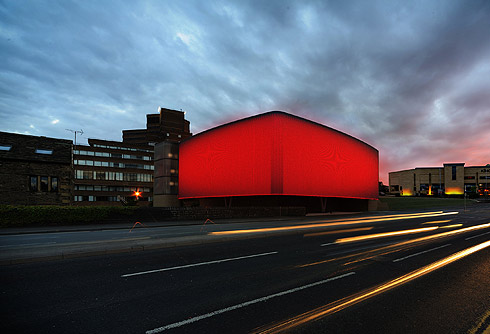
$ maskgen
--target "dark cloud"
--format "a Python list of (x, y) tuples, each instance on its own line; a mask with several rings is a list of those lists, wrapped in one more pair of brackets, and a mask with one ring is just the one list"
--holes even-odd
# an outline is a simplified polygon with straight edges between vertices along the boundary
[(0, 130), (66, 138), (72, 138), (65, 128), (83, 128), (87, 137), (121, 140), (121, 129), (145, 127), (145, 114), (156, 112), (158, 106), (186, 110), (194, 133), (225, 122), (270, 110), (282, 110), (306, 117), (348, 133), (380, 149), (381, 177), (386, 182), (386, 171), (457, 161), (480, 164), (489, 162), (490, 88), (490, 2), (484, 1), (197, 1), (102, 2), (98, 1), (35, 1), (27, 2), (0, 1)]

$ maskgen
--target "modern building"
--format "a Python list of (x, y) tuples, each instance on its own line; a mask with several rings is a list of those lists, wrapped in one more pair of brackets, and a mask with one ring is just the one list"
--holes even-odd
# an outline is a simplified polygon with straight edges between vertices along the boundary
[(74, 203), (78, 205), (120, 205), (119, 201), (126, 202), (138, 199), (138, 204), (146, 206), (152, 201), (153, 183), (153, 146), (142, 144), (131, 144), (122, 142), (93, 139), (88, 139), (89, 146), (77, 145), (73, 151), (74, 179)]
[[(147, 128), (136, 130), (123, 130), (123, 142), (94, 139), (88, 139), (89, 146), (77, 146), (74, 150), (74, 202), (78, 205), (119, 205), (119, 201), (126, 202), (132, 201), (138, 198), (137, 204), (144, 206), (150, 205), (154, 199), (153, 193), (154, 173), (154, 162), (153, 158), (155, 145), (176, 145), (183, 139), (192, 135), (189, 131), (189, 121), (185, 120), (185, 112), (158, 107), (159, 114), (147, 114)], [(173, 166), (173, 170), (166, 171), (173, 174), (178, 167)]]
[(72, 197), (72, 169), (71, 164), (72, 142), (68, 140), (0, 132), (0, 204), (27, 205), (67, 205), (71, 203)]
[(412, 169), (393, 172), (389, 172), (389, 181), (390, 191), (392, 194), (404, 196), (425, 196), (460, 195), (467, 194), (470, 196), (476, 196), (488, 194), (490, 185), (490, 164), (483, 166), (465, 166), (465, 163), (447, 163), (440, 167), (419, 167)]
[(181, 142), (179, 147), (166, 144), (156, 147), (155, 157), (156, 161), (155, 181), (155, 195), (167, 196), (165, 202), (171, 202), (171, 198), (178, 199), (185, 205), (216, 206), (305, 206), (310, 211), (353, 210), (367, 209), (369, 201), (378, 199), (378, 151), (371, 146), (346, 134), (317, 123), (279, 111), (273, 111), (226, 124), (200, 133)]
[(154, 146), (157, 143), (165, 141), (179, 142), (191, 136), (190, 129), (190, 122), (185, 119), (185, 112), (158, 107), (158, 114), (147, 114), (147, 125), (146, 129), (128, 130), (123, 130), (123, 142), (134, 144), (145, 144)]

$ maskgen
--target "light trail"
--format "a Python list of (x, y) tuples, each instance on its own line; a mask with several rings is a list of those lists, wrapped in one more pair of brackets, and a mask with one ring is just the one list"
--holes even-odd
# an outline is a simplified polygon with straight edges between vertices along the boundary
[(235, 230), (211, 232), (207, 235), (223, 235), (244, 234), (255, 233), (272, 232), (294, 230), (306, 229), (324, 227), (337, 226), (368, 223), (373, 222), (387, 221), (422, 218), (443, 216), (446, 215), (454, 215), (460, 212), (444, 212), (438, 211), (436, 212), (422, 213), (399, 215), (382, 216), (375, 218), (360, 219), (356, 218), (334, 221), (329, 221), (328, 223), (318, 224), (307, 224), (291, 226), (279, 227), (265, 228), (255, 229)]
[(397, 231), (392, 232), (378, 233), (374, 234), (351, 237), (350, 237), (338, 239), (334, 242), (337, 243), (344, 243), (358, 241), (362, 241), (372, 239), (402, 235), (418, 233), (432, 231), (437, 229), (440, 228), (436, 226), (434, 227), (430, 227), (414, 229)]
[[(342, 264), (345, 266), (353, 263), (360, 262), (384, 255), (403, 250), (410, 248), (413, 244), (417, 244), (425, 242), (429, 240), (450, 236), (470, 231), (488, 228), (490, 227), (490, 223), (485, 223), (487, 224), (478, 225), (460, 229), (431, 235), (394, 243), (386, 246), (380, 247), (364, 252), (346, 255), (341, 257), (329, 259), (297, 266), (298, 268), (311, 266), (329, 262), (338, 261), (355, 258), (357, 256), (363, 256), (361, 258)], [(335, 243), (323, 244), (321, 246), (336, 244)], [(479, 235), (484, 235), (485, 233)]]
[(462, 224), (454, 224), (450, 225), (441, 226), (438, 228), (451, 228), (460, 227), (464, 225)]
[(433, 263), (392, 280), (374, 287), (365, 290), (361, 292), (344, 298), (334, 302), (304, 313), (274, 325), (271, 327), (255, 332), (263, 334), (268, 333), (277, 333), (291, 330), (293, 328), (321, 318), (337, 312), (377, 295), (390, 290), (445, 266), (483, 249), (490, 246), (490, 240), (456, 253)]
[(422, 223), (422, 225), (429, 224), (437, 224), (449, 222), (452, 220), (440, 220), (438, 221), (431, 221)]

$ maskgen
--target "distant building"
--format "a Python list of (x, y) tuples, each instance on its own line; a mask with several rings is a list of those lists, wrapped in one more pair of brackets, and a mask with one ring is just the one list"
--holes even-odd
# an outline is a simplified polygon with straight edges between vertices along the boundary
[(158, 107), (159, 114), (147, 114), (147, 125), (146, 129), (128, 130), (123, 130), (123, 142), (134, 144), (145, 144), (154, 145), (159, 142), (168, 141), (179, 142), (191, 136), (190, 129), (190, 123), (185, 118), (185, 112)]
[(72, 142), (68, 140), (0, 132), (0, 204), (27, 205), (65, 205), (70, 204), (72, 196), (72, 171), (71, 164)]
[(490, 164), (483, 166), (467, 166), (466, 168), (464, 163), (448, 163), (440, 167), (419, 167), (412, 169), (393, 172), (389, 172), (389, 181), (390, 191), (392, 194), (406, 196), (427, 196), (450, 195), (461, 195), (466, 194), (473, 196), (488, 194), (490, 187)]

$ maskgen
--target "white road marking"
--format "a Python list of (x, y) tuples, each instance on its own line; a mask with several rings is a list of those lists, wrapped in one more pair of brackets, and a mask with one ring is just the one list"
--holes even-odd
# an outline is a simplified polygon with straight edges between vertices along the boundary
[(241, 308), (257, 303), (269, 300), (270, 299), (281, 296), (299, 291), (329, 282), (355, 274), (355, 272), (350, 272), (345, 274), (337, 276), (313, 283), (274, 294), (256, 299), (232, 306), (205, 314), (198, 316), (185, 320), (150, 330), (146, 331), (146, 334), (154, 334), (162, 332), (168, 329), (177, 328), (197, 321), (215, 316), (223, 313)]
[(490, 233), (490, 231), (488, 232), (487, 232), (474, 236), (465, 238), (465, 240), (469, 240), (474, 238), (482, 236)]
[(430, 252), (431, 251), (443, 248), (451, 245), (452, 244), (447, 244), (442, 246), (441, 246), (427, 250), (413, 254), (400, 258), (393, 260), (393, 262), (396, 262), (404, 260), (408, 258), (409, 258), (426, 253)]
[(120, 277), (127, 277), (140, 275), (153, 273), (172, 270), (185, 268), (198, 266), (218, 263), (230, 261), (243, 259), (263, 256), (275, 254), (279, 253), (277, 251), (273, 252), (272, 252), (250, 255), (232, 258), (217, 260), (205, 262), (192, 264), (173, 267), (166, 268), (147, 271), (128, 274), (123, 275)]
[(336, 244), (336, 242), (330, 242), (332, 243), (327, 243), (319, 245), (322, 246), (320, 247), (331, 245)]

